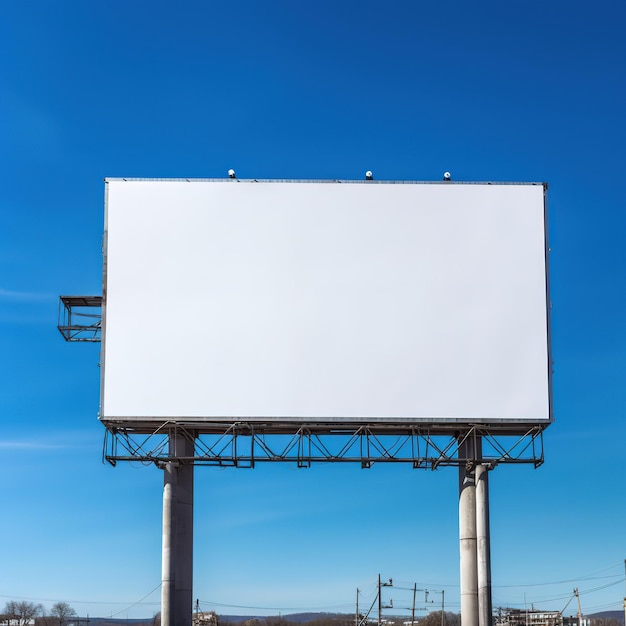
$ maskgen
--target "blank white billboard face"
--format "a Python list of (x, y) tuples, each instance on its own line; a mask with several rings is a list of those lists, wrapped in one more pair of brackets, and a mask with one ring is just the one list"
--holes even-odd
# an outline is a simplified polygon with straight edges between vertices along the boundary
[(156, 418), (212, 422), (248, 420), (305, 422), (544, 423), (550, 422), (549, 356), (546, 276), (544, 186), (538, 185), (430, 183), (404, 184), (369, 183), (140, 180), (107, 181), (102, 401), (101, 420), (135, 423)]

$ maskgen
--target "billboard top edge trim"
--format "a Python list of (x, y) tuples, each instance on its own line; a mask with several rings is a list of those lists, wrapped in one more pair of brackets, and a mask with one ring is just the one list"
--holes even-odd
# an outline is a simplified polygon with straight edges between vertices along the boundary
[(549, 183), (534, 181), (464, 181), (440, 180), (436, 181), (418, 180), (369, 180), (361, 179), (357, 180), (347, 179), (246, 179), (214, 178), (161, 178), (105, 177), (103, 182), (178, 182), (201, 183), (205, 182), (222, 183), (294, 183), (309, 184), (313, 183), (336, 184), (364, 184), (368, 185), (379, 184), (436, 185), (474, 185), (497, 186), (509, 185), (532, 186), (541, 186), (547, 189)]

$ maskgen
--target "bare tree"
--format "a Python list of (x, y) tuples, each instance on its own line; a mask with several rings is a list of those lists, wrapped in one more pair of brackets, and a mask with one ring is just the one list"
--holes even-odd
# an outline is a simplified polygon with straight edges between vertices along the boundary
[(76, 612), (68, 603), (64, 602), (56, 602), (52, 607), (50, 611), (50, 615), (58, 620), (58, 625), (63, 626), (69, 618), (76, 617)]
[(43, 613), (43, 609), (42, 605), (27, 601), (8, 601), (4, 610), (9, 623), (12, 623), (18, 626), (26, 626), (38, 616)]

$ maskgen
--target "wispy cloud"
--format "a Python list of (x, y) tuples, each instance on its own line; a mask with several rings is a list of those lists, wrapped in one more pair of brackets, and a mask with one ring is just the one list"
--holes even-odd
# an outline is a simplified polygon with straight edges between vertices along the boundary
[(100, 446), (100, 437), (94, 438), (93, 432), (89, 431), (68, 429), (55, 431), (49, 433), (40, 431), (36, 437), (30, 438), (21, 434), (16, 434), (14, 438), (10, 439), (6, 438), (4, 439), (0, 438), (0, 451), (10, 452), (11, 451), (30, 451), (76, 449), (83, 450), (97, 442), (96, 445)]
[(34, 440), (33, 441), (23, 440), (6, 441), (0, 440), (0, 450), (7, 451), (14, 450), (19, 451), (55, 449), (61, 449), (64, 447), (68, 447), (59, 444)]
[(15, 301), (47, 301), (52, 300), (56, 297), (52, 294), (46, 293), (32, 292), (8, 290), (0, 287), (0, 299)]

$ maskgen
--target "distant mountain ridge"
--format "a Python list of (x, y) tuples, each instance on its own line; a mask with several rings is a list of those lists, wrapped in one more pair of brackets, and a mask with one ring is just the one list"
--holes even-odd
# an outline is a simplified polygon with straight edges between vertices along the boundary
[(220, 623), (227, 624), (237, 624), (252, 619), (257, 619), (261, 621), (267, 619), (280, 619), (294, 623), (302, 624), (322, 619), (343, 619), (353, 615), (351, 614), (316, 612), (303, 612), (305, 613), (284, 614), (272, 616), (246, 615), (219, 615)]
[[(219, 615), (219, 620), (222, 625), (231, 624), (240, 624), (248, 620), (258, 619), (261, 623), (265, 620), (283, 620), (287, 622), (299, 624), (304, 624), (318, 620), (327, 619), (331, 619), (344, 620), (352, 618), (353, 614), (331, 613), (320, 613), (307, 612), (290, 614), (269, 616), (251, 615)], [(154, 618), (125, 619), (99, 618), (89, 618), (89, 626), (119, 626), (127, 624), (134, 626), (153, 626)], [(584, 616), (593, 619), (616, 620), (618, 624), (625, 626), (624, 617), (624, 611), (604, 611)], [(398, 616), (391, 616), (390, 614), (389, 618), (401, 621), (406, 618)]]
[(614, 619), (624, 626), (625, 626), (625, 616), (624, 611), (618, 610), (614, 611), (605, 611), (596, 613), (589, 615), (585, 615), (585, 617), (596, 619)]
[[(266, 619), (282, 619), (288, 622), (303, 624), (322, 619), (344, 619), (353, 617), (353, 614), (337, 613), (319, 613), (308, 612), (270, 616), (246, 615), (219, 615), (221, 624), (238, 624), (247, 620), (256, 619), (262, 621)], [(624, 619), (624, 612), (619, 610), (614, 611), (605, 611), (587, 615), (584, 617), (592, 619), (614, 619), (623, 626), (626, 626)], [(406, 620), (407, 616), (387, 615), (388, 618), (401, 621)]]

